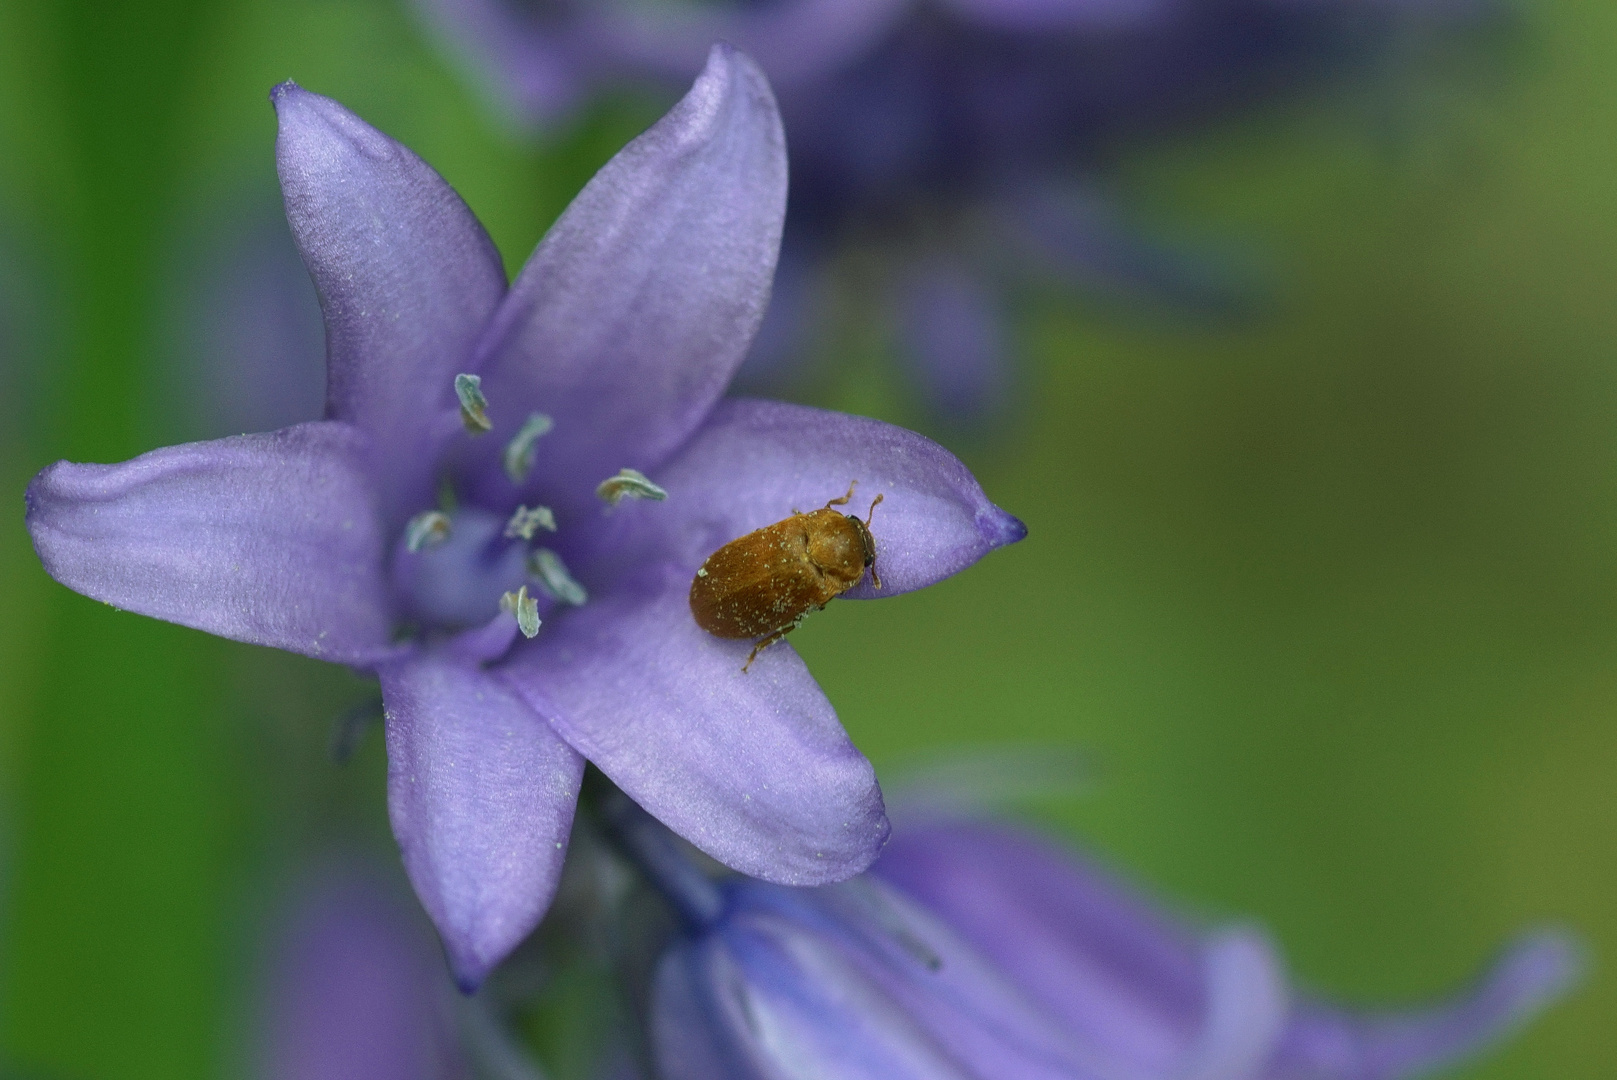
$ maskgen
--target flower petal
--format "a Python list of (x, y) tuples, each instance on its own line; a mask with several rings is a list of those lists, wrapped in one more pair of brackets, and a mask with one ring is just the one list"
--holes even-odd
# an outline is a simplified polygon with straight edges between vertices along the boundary
[(1204, 962), (1197, 937), (1160, 915), (1150, 905), (1063, 851), (1021, 830), (976, 823), (950, 823), (905, 829), (896, 833), (872, 872), (924, 904), (1067, 1024), (1077, 1040), (1134, 1065), (1147, 1075), (1168, 1075), (1181, 1064), (1202, 1024), (1206, 1005)]
[(653, 983), (650, 1031), (658, 1062), (666, 1080), (753, 1080), (752, 1071), (725, 1039), (720, 1024), (725, 1017), (716, 1004), (704, 967), (715, 962), (711, 955), (715, 947), (687, 940), (671, 947), (658, 962)]
[(461, 1074), (454, 1035), (440, 1007), (445, 984), (442, 962), (420, 917), (407, 903), (398, 903), (382, 881), (348, 866), (326, 870), (303, 888), (270, 950), (271, 964), (260, 1014), (262, 1076), (272, 1080), (425, 1080)]
[(1315, 1002), (1300, 1002), (1268, 1076), (1314, 1075), (1353, 1080), (1393, 1080), (1424, 1075), (1463, 1061), (1521, 1028), (1575, 986), (1585, 967), (1584, 950), (1576, 939), (1563, 931), (1544, 930), (1522, 935), (1475, 985), (1447, 1002), (1401, 1013), (1357, 1014)]
[(534, 928), (548, 907), (557, 886), (582, 775), (583, 761), (546, 723), (497, 680), (451, 648), (439, 648), (381, 670), (386, 715), (390, 816), (410, 880), (441, 934), (457, 981), (469, 993)]
[(365, 462), (368, 444), (363, 434), (348, 424), (321, 421), (265, 433), (163, 448), (117, 465), (57, 463), (39, 473), (26, 493), (28, 527), (46, 572), (72, 589), (115, 606), (237, 640), (270, 646), (348, 664), (369, 665), (393, 653), (381, 525)]
[(289, 224), (319, 293), (327, 325), (327, 416), (352, 421), (370, 434), (389, 519), (395, 524), (431, 503), (441, 415), (454, 409), (453, 376), (468, 371), (476, 338), (506, 290), (503, 266), (494, 245), (469, 209), (443, 179), (410, 150), (366, 124), (340, 104), (288, 82), (271, 93), (279, 121), (277, 162)]
[(931, 1036), (920, 1022), (889, 995), (826, 932), (763, 912), (746, 912), (706, 939), (678, 943), (660, 960), (655, 983), (652, 1034), (669, 1080), (790, 1076), (834, 1077), (840, 1080), (963, 1080), (984, 1075), (964, 1066)]
[(889, 831), (873, 769), (850, 741), (801, 659), (783, 642), (763, 651), (744, 674), (750, 642), (719, 640), (697, 627), (688, 608), (689, 573), (667, 566), (656, 578), (592, 599), (586, 606), (552, 619), (532, 645), (522, 647), (499, 671), (563, 736), (641, 806), (706, 853), (744, 874), (786, 884), (809, 885), (842, 880), (867, 867)]
[(1282, 961), (1266, 935), (1257, 929), (1237, 927), (1214, 934), (1204, 945), (1203, 956), (1207, 1002), (1200, 1032), (1186, 1059), (1174, 1072), (1175, 1080), (1245, 1080), (1256, 1075), (1271, 1056), (1287, 1020), (1288, 993)]
[(896, 595), (932, 584), (971, 565), (994, 548), (1022, 539), (1026, 531), (1022, 522), (990, 503), (967, 468), (943, 447), (915, 433), (879, 421), (800, 406), (757, 400), (726, 400), (690, 442), (653, 477), (668, 491), (667, 503), (623, 508), (611, 525), (621, 531), (615, 542), (629, 548), (651, 547), (692, 573), (717, 548), (741, 535), (843, 495), (851, 481), (859, 481), (854, 500), (843, 510), (863, 514), (877, 494), (884, 497), (871, 526), (883, 588), (876, 591), (868, 577), (844, 596), (865, 599)]
[[(768, 83), (750, 59), (723, 45), (714, 47), (705, 72), (671, 112), (612, 159), (582, 191), (536, 249), (479, 346), (479, 367), (497, 432), (487, 451), (493, 458), (533, 409), (555, 418), (555, 428), (545, 438), (534, 484), (565, 482), (576, 503), (592, 499), (594, 485), (624, 466), (647, 470), (687, 438), (709, 411), (744, 356), (767, 305), (784, 215), (786, 159), (779, 117)], [(492, 463), (483, 472), (509, 498), (510, 484)]]

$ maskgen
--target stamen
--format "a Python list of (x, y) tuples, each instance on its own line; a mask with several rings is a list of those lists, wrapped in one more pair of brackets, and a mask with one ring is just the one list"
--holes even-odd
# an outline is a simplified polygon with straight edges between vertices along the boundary
[(667, 498), (667, 492), (638, 471), (630, 468), (622, 468), (618, 474), (605, 480), (597, 488), (597, 496), (611, 505), (616, 505), (625, 497), (662, 501)]
[(575, 606), (582, 606), (588, 599), (588, 593), (570, 574), (559, 556), (549, 548), (538, 548), (530, 554), (528, 561), (529, 572), (539, 579), (540, 586), (554, 599)]
[(535, 412), (530, 414), (519, 431), (506, 446), (503, 455), (503, 468), (514, 484), (521, 484), (534, 465), (537, 448), (537, 440), (553, 428), (552, 418), (542, 413)]
[(412, 553), (438, 546), (450, 538), (452, 530), (452, 520), (445, 514), (434, 509), (417, 514), (407, 522), (405, 533), (407, 550)]
[(531, 540), (537, 530), (541, 528), (551, 532), (557, 531), (557, 525), (553, 513), (548, 507), (540, 506), (530, 509), (525, 506), (519, 506), (510, 519), (504, 529), (504, 536), (509, 539)]
[(524, 636), (531, 639), (536, 636), (541, 625), (535, 598), (528, 595), (527, 586), (523, 585), (517, 592), (505, 592), (500, 599), (500, 610), (515, 614), (520, 630)]
[(455, 391), (460, 404), (462, 422), (468, 431), (474, 434), (482, 434), (492, 430), (492, 424), (486, 413), (488, 403), (480, 388), (480, 376), (465, 374), (456, 374), (454, 381)]

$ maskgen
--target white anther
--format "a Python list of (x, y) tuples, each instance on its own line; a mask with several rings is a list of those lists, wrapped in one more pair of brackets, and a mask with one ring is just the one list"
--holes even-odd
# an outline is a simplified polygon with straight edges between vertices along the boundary
[(420, 513), (411, 518), (406, 526), (405, 535), (407, 550), (412, 553), (438, 546), (450, 538), (452, 527), (451, 518), (439, 511), (433, 510)]
[(500, 610), (514, 614), (520, 630), (524, 636), (531, 639), (536, 636), (541, 625), (536, 600), (528, 594), (526, 584), (515, 592), (505, 591), (500, 600)]
[(519, 506), (510, 519), (504, 529), (504, 536), (509, 539), (531, 540), (537, 530), (541, 528), (551, 532), (557, 531), (557, 525), (553, 513), (548, 507), (538, 506), (530, 509), (525, 506)]
[(492, 430), (492, 424), (487, 415), (487, 401), (480, 388), (480, 376), (465, 374), (456, 374), (454, 381), (454, 388), (459, 401), (462, 421), (468, 431), (474, 434), (482, 434)]
[(530, 573), (538, 579), (541, 588), (555, 600), (575, 606), (582, 606), (588, 599), (588, 593), (570, 574), (559, 556), (552, 549), (538, 548), (530, 554), (527, 565)]
[(519, 484), (523, 482), (532, 468), (536, 457), (537, 440), (553, 428), (552, 418), (542, 413), (535, 412), (530, 414), (518, 432), (507, 445), (503, 453), (503, 465), (505, 471), (513, 483)]
[(602, 482), (597, 487), (597, 496), (611, 505), (615, 505), (625, 497), (661, 501), (667, 499), (667, 492), (638, 471), (630, 468), (622, 468), (618, 474)]

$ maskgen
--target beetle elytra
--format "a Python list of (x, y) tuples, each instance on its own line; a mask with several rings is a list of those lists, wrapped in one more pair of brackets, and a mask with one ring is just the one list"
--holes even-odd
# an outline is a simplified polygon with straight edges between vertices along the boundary
[(850, 502), (857, 480), (842, 497), (830, 500), (823, 508), (806, 513), (794, 511), (791, 516), (729, 542), (709, 556), (693, 579), (688, 601), (696, 622), (703, 630), (724, 639), (760, 638), (742, 669), (745, 673), (760, 651), (792, 631), (809, 614), (856, 585), (869, 569), (875, 588), (882, 587), (875, 568), (876, 544), (868, 525), (884, 496), (879, 493), (871, 504), (865, 520), (830, 509)]

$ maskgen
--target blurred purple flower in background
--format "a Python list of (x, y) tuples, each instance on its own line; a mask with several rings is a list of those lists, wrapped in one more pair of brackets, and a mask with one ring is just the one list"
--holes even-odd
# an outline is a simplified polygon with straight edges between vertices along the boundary
[(390, 890), (362, 870), (332, 870), (302, 883), (267, 945), (262, 995), (256, 1010), (259, 1080), (458, 1080), (469, 1077), (454, 1024), (452, 994), (439, 955), (418, 916), (396, 901)]
[[(161, 449), (120, 465), (54, 464), (28, 491), (28, 525), (45, 569), (78, 592), (143, 614), (376, 672), (386, 701), (390, 815), (411, 881), (443, 936), (457, 980), (469, 991), (536, 925), (555, 891), (586, 757), (666, 824), (730, 868), (772, 881), (812, 885), (848, 878), (871, 863), (888, 832), (876, 778), (794, 650), (777, 644), (743, 674), (748, 643), (710, 637), (690, 618), (686, 591), (707, 554), (734, 537), (842, 493), (851, 479), (886, 498), (876, 532), (886, 596), (921, 588), (1024, 536), (1022, 524), (990, 503), (963, 464), (933, 442), (876, 421), (771, 402), (720, 399), (763, 314), (778, 249), (787, 180), (778, 114), (765, 78), (746, 57), (720, 46), (684, 101), (603, 168), (550, 231), (509, 290), (497, 252), (473, 215), (430, 166), (332, 101), (286, 83), (276, 89), (279, 169), (289, 220), (326, 312), (328, 365), (327, 419), (271, 432)], [(868, 580), (847, 595), (875, 597)]]
[(790, 379), (826, 314), (825, 276), (850, 244), (881, 253), (883, 289), (919, 392), (944, 416), (968, 421), (991, 415), (1007, 400), (1010, 381), (1003, 292), (1030, 271), (1088, 291), (1193, 315), (1227, 316), (1249, 310), (1257, 298), (1249, 259), (1185, 249), (1142, 233), (1102, 192), (1114, 158), (1130, 143), (1205, 123), (1222, 112), (1352, 75), (1387, 75), (1422, 38), (1488, 22), (1499, 10), (1490, 0), (732, 0), (650, 3), (629, 0), (415, 0), (424, 15), (507, 111), (535, 126), (552, 123), (590, 87), (609, 79), (679, 83), (698, 67), (709, 43), (726, 39), (756, 56), (777, 87), (788, 138), (792, 183), (777, 300), (741, 378), (771, 386)]
[(325, 368), (324, 334), (318, 298), (289, 231), (277, 196), (255, 190), (236, 193), (229, 205), (219, 207), (185, 235), (175, 251), (164, 354), (172, 359), (159, 388), (163, 399), (159, 406), (165, 428), (189, 440), (272, 430), (321, 417), (324, 404)]
[(706, 904), (683, 904), (702, 914), (662, 958), (654, 981), (653, 1034), (665, 1080), (753, 1080), (810, 1076), (826, 1080), (1032, 1080), (1387, 1080), (1424, 1075), (1470, 1056), (1523, 1025), (1564, 993), (1579, 975), (1581, 950), (1563, 933), (1545, 930), (1520, 937), (1471, 988), (1437, 1004), (1391, 1013), (1333, 1007), (1293, 989), (1269, 936), (1251, 926), (1202, 931), (1170, 916), (1110, 876), (1026, 830), (992, 823), (936, 822), (898, 831), (871, 873), (838, 885), (803, 891), (738, 880), (713, 885)]

